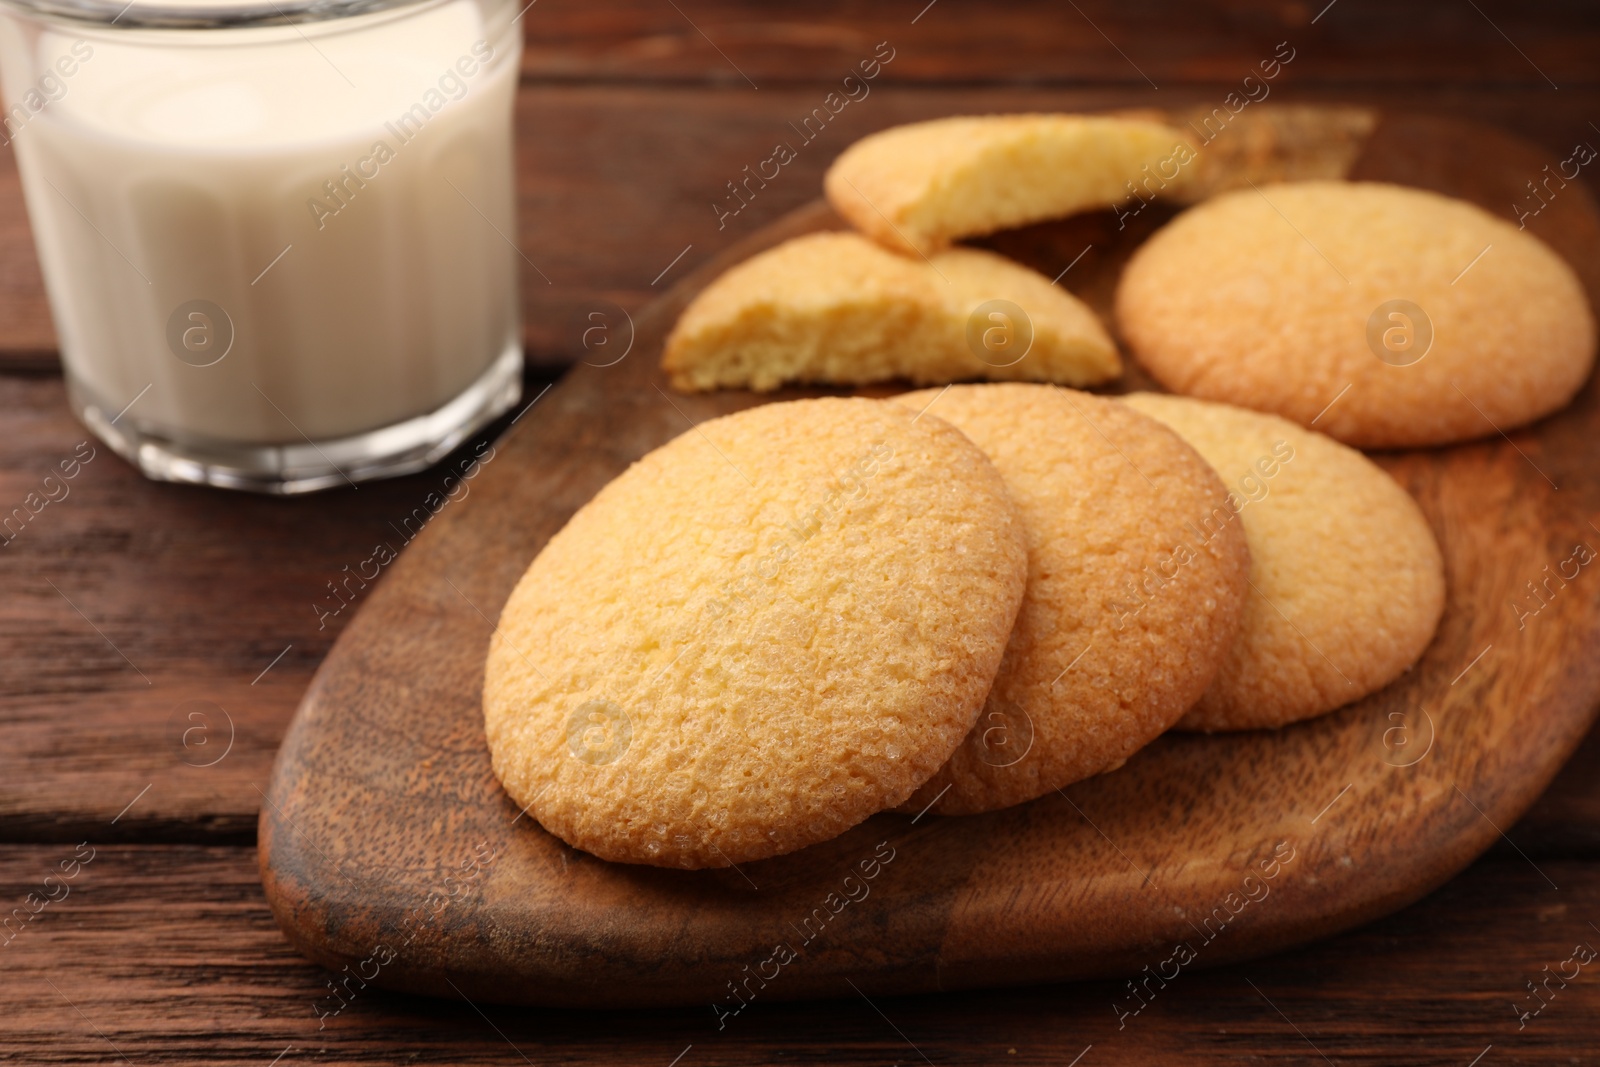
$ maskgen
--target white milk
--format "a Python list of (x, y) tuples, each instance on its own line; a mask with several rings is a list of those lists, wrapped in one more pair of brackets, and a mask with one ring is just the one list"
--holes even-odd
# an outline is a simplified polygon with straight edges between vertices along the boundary
[[(39, 69), (69, 55), (76, 69), (48, 88), (66, 90), (30, 117), (14, 110), (29, 89), (18, 50), (30, 47), (11, 29), (0, 53), (16, 151), (66, 367), (80, 392), (111, 416), (150, 386), (124, 419), (143, 431), (194, 444), (304, 444), (364, 433), (433, 411), (465, 390), (497, 361), (520, 358), (510, 126), (520, 38), (504, 33), (492, 45), (472, 0), (448, 0), (428, 7), (290, 27), (189, 31), (50, 28), (34, 44)], [(195, 301), (214, 303), (232, 323), (231, 347), (222, 355), (228, 323), (176, 312)], [(185, 359), (175, 355), (168, 333), (184, 342)]]

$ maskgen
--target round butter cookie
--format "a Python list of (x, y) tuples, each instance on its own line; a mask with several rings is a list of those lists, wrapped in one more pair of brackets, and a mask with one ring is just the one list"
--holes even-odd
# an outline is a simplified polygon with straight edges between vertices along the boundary
[(895, 400), (949, 420), (985, 451), (1002, 474), (1021, 515), (1029, 546), (1027, 591), (995, 682), (977, 724), (945, 766), (916, 792), (906, 810), (931, 805), (940, 814), (968, 814), (1011, 806), (1116, 766), (1175, 723), (1209, 686), (1233, 642), (1247, 591), (1248, 555), (1243, 534), (1224, 506), (1226, 491), (1216, 472), (1165, 426), (1113, 400), (1044, 385), (968, 385), (904, 394)]
[(767, 405), (705, 422), (642, 458), (581, 508), (535, 559), (506, 603), (488, 654), (484, 698), (486, 732), (495, 771), (510, 796), (556, 837), (604, 859), (685, 868), (717, 867), (782, 854), (833, 837), (878, 811), (900, 804), (943, 763), (971, 729), (994, 677), (1023, 594), (1028, 560), (1021, 521), (997, 470), (977, 447), (941, 419), (875, 399), (819, 399)]
[(1281, 418), (1190, 398), (1135, 393), (1124, 403), (1172, 427), (1215, 467), (1229, 485), (1229, 507), (1238, 517), (1250, 547), (1252, 588), (1238, 638), (1218, 677), (1178, 728), (1210, 731), (1275, 727), (1330, 711), (1382, 688), (1410, 667), (1430, 643), (1444, 607), (1445, 585), (1441, 553), (1427, 523), (1412, 497), (1379, 467), (1355, 450)]
[(1169, 390), (1284, 416), (1360, 448), (1436, 445), (1490, 435), (1533, 421), (1567, 404), (1590, 373), (1595, 351), (1595, 322), (1579, 280), (1564, 260), (1534, 236), (1470, 204), (1431, 192), (1387, 184), (1322, 181), (1261, 186), (1223, 195), (1179, 215), (1134, 253), (1118, 286), (1115, 316), (1138, 360)]

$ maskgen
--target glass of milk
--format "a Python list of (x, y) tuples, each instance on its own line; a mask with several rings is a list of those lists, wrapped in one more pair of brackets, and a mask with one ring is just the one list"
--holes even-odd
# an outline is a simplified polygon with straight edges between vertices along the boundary
[(521, 363), (511, 119), (521, 48), (519, 4), (478, 0), (0, 0), (0, 83), (7, 109), (0, 132), (16, 154), (74, 410), (94, 433), (153, 478), (278, 493), (296, 493), (412, 471), (432, 463), (519, 399)]

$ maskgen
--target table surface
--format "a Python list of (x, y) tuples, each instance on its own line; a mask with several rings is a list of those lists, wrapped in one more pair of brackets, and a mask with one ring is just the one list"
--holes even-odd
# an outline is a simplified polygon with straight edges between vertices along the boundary
[[(869, 1001), (845, 989), (834, 1002), (756, 1005), (720, 1029), (710, 1008), (608, 1014), (510, 1009), (358, 990), (338, 1015), (318, 1019), (330, 976), (295, 955), (275, 928), (258, 883), (253, 835), (273, 752), (311, 675), (361, 599), (332, 614), (330, 592), (441, 480), (431, 473), (289, 501), (148, 483), (101, 445), (62, 498), (46, 506), (0, 549), (0, 892), (18, 933), (0, 947), (0, 1063), (625, 1063), (694, 1065), (774, 1062), (1080, 1064), (1170, 1062), (1497, 1064), (1600, 1062), (1600, 969), (1568, 963), (1600, 937), (1600, 733), (1591, 736), (1546, 795), (1485, 857), (1432, 896), (1386, 920), (1306, 949), (1176, 980), (1119, 1028), (1123, 983), (1108, 982)], [(1219, 103), (1285, 41), (1296, 56), (1270, 88), (1274, 101), (1351, 102), (1470, 116), (1517, 131), (1561, 161), (1580, 143), (1600, 144), (1600, 11), (1580, 3), (1228, 0), (1172, 5), (1094, 0), (986, 5), (958, 0), (737, 4), (722, 0), (540, 0), (524, 14), (527, 42), (517, 114), (521, 248), (538, 269), (523, 276), (530, 389), (542, 388), (581, 352), (579, 324), (590, 309), (638, 308), (693, 266), (817, 194), (825, 164), (857, 136), (899, 122), (957, 112)], [(0, 153), (0, 511), (20, 504), (88, 435), (69, 414), (12, 155)], [(894, 52), (877, 79), (736, 215), (718, 219), (726, 188), (883, 43)], [(68, 895), (44, 904), (46, 875), (75, 869)]]

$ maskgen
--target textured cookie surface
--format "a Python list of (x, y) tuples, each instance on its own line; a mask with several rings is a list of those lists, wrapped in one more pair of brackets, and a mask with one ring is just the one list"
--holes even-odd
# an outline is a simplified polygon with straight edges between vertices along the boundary
[(888, 247), (927, 253), (945, 247), (951, 241), (1128, 201), (1181, 187), (1194, 151), (1185, 135), (1160, 123), (1141, 119), (1055, 114), (1014, 114), (946, 118), (889, 128), (852, 144), (830, 167), (823, 186), (829, 203), (858, 229)]
[(1250, 544), (1252, 589), (1238, 639), (1219, 676), (1179, 727), (1206, 730), (1273, 727), (1327, 712), (1383, 687), (1411, 666), (1430, 643), (1443, 609), (1445, 590), (1441, 553), (1414, 499), (1387, 474), (1359, 452), (1281, 418), (1189, 398), (1137, 393), (1124, 402), (1172, 427), (1202, 454), (1230, 484), (1230, 504)]
[(1226, 492), (1216, 473), (1173, 432), (1118, 402), (1054, 387), (1017, 384), (964, 386), (906, 394), (896, 400), (947, 418), (987, 452), (1001, 471), (1022, 516), (1030, 550), (1027, 593), (993, 688), (973, 730), (945, 767), (920, 789), (907, 808), (927, 805), (944, 814), (964, 814), (1007, 807), (1116, 766), (1178, 720), (1211, 683), (1235, 636), (1247, 589), (1248, 553), (1238, 523), (1217, 522)]
[(787, 852), (835, 836), (875, 812), (900, 803), (945, 761), (973, 724), (999, 664), (1023, 592), (1027, 564), (1021, 522), (999, 475), (984, 454), (945, 422), (884, 401), (824, 399), (768, 405), (704, 423), (639, 460), (580, 509), (536, 558), (509, 598), (490, 648), (485, 679), (485, 723), (494, 769), (510, 796), (553, 834), (604, 859), (679, 867), (721, 866)]
[[(1090, 308), (1040, 274), (991, 252), (957, 248), (927, 259), (890, 253), (855, 233), (821, 233), (794, 239), (749, 259), (718, 278), (688, 306), (668, 339), (662, 363), (676, 388), (687, 391), (739, 386), (766, 392), (786, 382), (861, 384), (900, 378), (924, 384), (976, 378), (1040, 380), (1085, 386), (1115, 377), (1122, 367), (1113, 342)], [(1008, 308), (996, 320), (978, 309), (990, 300), (1005, 300), (1023, 311), (1022, 321)]]
[(1572, 269), (1541, 241), (1470, 204), (1424, 191), (1377, 183), (1309, 182), (1264, 186), (1220, 196), (1177, 217), (1135, 253), (1118, 287), (1117, 322), (1138, 359), (1170, 390), (1281, 415), (1359, 447), (1402, 447), (1445, 443), (1487, 435), (1531, 421), (1568, 403), (1594, 363), (1595, 321)]

